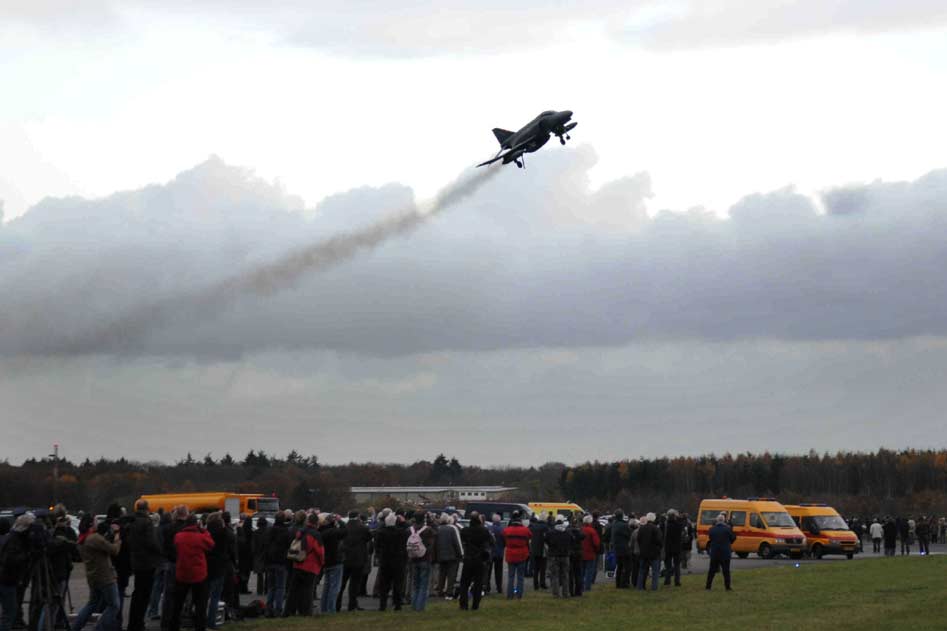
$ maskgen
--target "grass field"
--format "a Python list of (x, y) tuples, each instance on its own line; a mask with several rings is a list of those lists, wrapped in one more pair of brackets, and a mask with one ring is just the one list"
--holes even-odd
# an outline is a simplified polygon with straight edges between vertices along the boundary
[(432, 599), (425, 612), (402, 611), (342, 613), (329, 617), (251, 621), (240, 625), (245, 630), (368, 628), (377, 631), (392, 629), (439, 630), (472, 627), (496, 629), (613, 629), (638, 625), (645, 629), (779, 629), (786, 631), (793, 628), (842, 630), (851, 629), (947, 629), (947, 556), (866, 560), (734, 571), (734, 592), (725, 592), (719, 575), (712, 593), (703, 588), (704, 575), (685, 576), (682, 588), (661, 588), (657, 593), (616, 590), (610, 585), (598, 585), (594, 591), (579, 599), (555, 600), (547, 593), (527, 593), (522, 601), (512, 602), (494, 596), (483, 599), (480, 611), (459, 611), (457, 603)]

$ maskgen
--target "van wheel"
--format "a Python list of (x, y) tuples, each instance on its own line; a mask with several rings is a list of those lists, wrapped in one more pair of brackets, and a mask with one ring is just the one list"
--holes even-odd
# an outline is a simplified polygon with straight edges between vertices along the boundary
[(767, 543), (762, 543), (759, 548), (758, 552), (758, 556), (765, 559), (769, 559), (773, 558), (773, 552), (771, 546)]
[(814, 559), (821, 559), (824, 553), (821, 544), (814, 544), (812, 548), (811, 554)]
[(737, 556), (742, 559), (746, 559), (749, 555), (749, 553), (747, 552), (736, 552)]

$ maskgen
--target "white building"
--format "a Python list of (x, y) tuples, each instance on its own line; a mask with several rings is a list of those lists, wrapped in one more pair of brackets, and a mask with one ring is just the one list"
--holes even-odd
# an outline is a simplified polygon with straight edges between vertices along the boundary
[(498, 500), (516, 490), (517, 487), (492, 486), (372, 486), (370, 487), (351, 487), (350, 492), (357, 503), (372, 503), (386, 497), (391, 497), (403, 502), (422, 504), (444, 504), (456, 502), (461, 502), (491, 500)]

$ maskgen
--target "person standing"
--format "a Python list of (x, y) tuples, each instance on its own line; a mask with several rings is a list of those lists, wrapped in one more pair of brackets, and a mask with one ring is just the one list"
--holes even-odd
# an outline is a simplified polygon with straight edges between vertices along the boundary
[(613, 520), (606, 529), (604, 536), (605, 540), (612, 548), (616, 560), (615, 577), (616, 588), (621, 589), (629, 588), (629, 582), (631, 571), (631, 552), (629, 546), (631, 535), (631, 529), (625, 518), (623, 511), (619, 509), (615, 511)]
[(643, 591), (646, 589), (647, 578), (650, 570), (652, 582), (652, 592), (658, 589), (661, 560), (662, 540), (661, 532), (655, 523), (655, 513), (649, 513), (640, 520), (637, 537), (641, 560), (636, 588)]
[(594, 525), (594, 519), (592, 515), (586, 515), (583, 519), (583, 524), (582, 532), (584, 536), (582, 540), (582, 555), (583, 577), (584, 581), (583, 586), (583, 591), (590, 591), (593, 585), (598, 566), (598, 556), (601, 544), (601, 540), (598, 532)]
[(188, 510), (183, 504), (172, 508), (171, 519), (160, 531), (162, 543), (162, 550), (164, 557), (164, 578), (165, 582), (161, 607), (161, 631), (168, 631), (173, 617), (173, 596), (176, 579), (177, 552), (174, 543), (175, 536), (187, 526), (189, 517)]
[(344, 590), (348, 585), (348, 611), (360, 610), (358, 599), (363, 586), (363, 575), (368, 565), (371, 554), (372, 535), (370, 530), (359, 517), (358, 511), (351, 511), (349, 515), (349, 520), (345, 527), (347, 533), (342, 543), (343, 553), (343, 573), (341, 586), (338, 592), (336, 607), (337, 612), (342, 609), (342, 597)]
[(530, 568), (532, 572), (534, 590), (547, 589), (546, 579), (547, 571), (547, 561), (544, 540), (545, 542), (545, 534), (550, 528), (551, 515), (547, 517), (545, 513), (542, 513), (539, 518), (531, 521), (529, 527), (531, 532), (530, 551)]
[(322, 571), (324, 583), (320, 606), (321, 614), (331, 614), (337, 612), (337, 602), (340, 594), (343, 574), (343, 567), (341, 551), (341, 543), (347, 537), (348, 531), (340, 526), (336, 515), (323, 513), (319, 530), (325, 551), (325, 564)]
[(458, 528), (452, 524), (450, 516), (445, 513), (440, 516), (440, 525), (436, 532), (436, 555), (438, 570), (438, 577), (436, 591), (437, 596), (450, 601), (454, 596), (457, 573), (460, 560), (464, 558), (464, 552)]
[[(568, 530), (572, 540), (570, 551), (569, 586), (570, 595), (574, 597), (581, 597), (583, 590), (583, 547), (582, 543), (585, 537), (578, 524), (574, 523), (567, 518)], [(572, 519), (578, 521), (578, 518), (574, 513)]]
[(694, 536), (694, 528), (687, 514), (683, 514), (682, 519), (681, 552), (681, 568), (690, 574), (690, 569), (689, 565), (692, 552)]
[[(414, 517), (414, 525), (410, 527), (404, 549), (407, 553), (411, 570), (412, 608), (416, 611), (424, 611), (430, 591), (430, 577), (433, 557), (436, 544), (436, 534), (426, 522), (426, 517), (424, 511), (418, 511)], [(449, 525), (444, 527), (453, 530)]]
[(286, 603), (283, 614), (284, 617), (293, 615), (308, 616), (312, 615), (313, 598), (316, 578), (322, 570), (325, 559), (325, 554), (321, 536), (317, 529), (319, 521), (318, 513), (310, 513), (305, 519), (301, 527), (297, 521), (293, 542), (290, 547), (290, 552), (298, 548), (300, 556), (292, 559), (292, 573)]
[(254, 567), (254, 535), (252, 518), (244, 513), (241, 517), (241, 524), (237, 531), (236, 537), (237, 543), (237, 559), (239, 578), (238, 590), (240, 594), (247, 594), (251, 593), (249, 587), (250, 575)]
[(525, 571), (529, 555), (531, 533), (529, 529), (522, 524), (522, 515), (520, 511), (514, 511), (510, 523), (503, 531), (503, 536), (505, 543), (505, 558), (508, 568), (507, 599), (521, 599), (523, 595)]
[(150, 515), (147, 500), (138, 500), (135, 505), (134, 519), (128, 529), (128, 543), (131, 567), (134, 577), (134, 587), (129, 610), (127, 631), (143, 631), (146, 612), (151, 598), (155, 574), (163, 561), (157, 530)]
[(926, 516), (922, 516), (916, 525), (915, 530), (916, 535), (919, 548), (919, 554), (924, 555), (930, 554), (930, 523)]
[(722, 513), (717, 516), (715, 525), (710, 528), (708, 534), (708, 551), (710, 558), (710, 562), (705, 589), (711, 590), (714, 577), (718, 571), (722, 570), (726, 591), (732, 591), (731, 582), (730, 564), (732, 553), (732, 544), (737, 539), (731, 528), (726, 522), (726, 515)]
[(220, 602), (225, 590), (225, 582), (234, 562), (232, 551), (235, 545), (235, 536), (219, 511), (208, 516), (207, 523), (207, 532), (213, 541), (213, 548), (206, 554), (207, 562), (208, 603), (207, 608), (207, 627), (211, 629), (218, 629), (216, 620)]
[[(498, 514), (494, 514), (489, 528), (494, 540), (490, 565), (493, 573), (495, 590), (497, 594), (503, 594), (503, 566), (505, 554), (505, 541), (503, 535), (502, 517)], [(489, 570), (486, 582), (486, 592), (490, 593), (490, 589)]]
[(572, 537), (564, 516), (558, 515), (553, 528), (546, 531), (544, 535), (544, 544), (548, 549), (547, 567), (553, 598), (568, 598), (570, 593), (569, 586), (569, 576), (570, 556), (572, 545)]
[(85, 564), (86, 578), (90, 592), (90, 600), (79, 612), (73, 627), (75, 631), (80, 631), (94, 612), (101, 612), (96, 629), (100, 631), (120, 630), (119, 613), (120, 603), (116, 575), (111, 560), (119, 554), (122, 542), (119, 524), (110, 525), (105, 520), (94, 528), (92, 515), (86, 515), (80, 523), (81, 533), (78, 540), (80, 556)]
[(665, 575), (664, 586), (670, 585), (673, 576), (675, 586), (681, 586), (681, 554), (684, 526), (683, 521), (676, 510), (670, 509), (667, 513), (667, 520), (665, 524), (664, 546), (665, 552)]
[(883, 527), (883, 534), (884, 552), (885, 556), (895, 556), (897, 544), (898, 528), (894, 520), (888, 516)]
[(282, 615), (285, 607), (286, 589), (288, 582), (288, 575), (287, 554), (292, 541), (285, 513), (279, 511), (274, 518), (274, 524), (266, 529), (264, 548), (266, 595), (266, 609), (268, 618)]
[(407, 558), (406, 552), (407, 530), (397, 527), (397, 515), (393, 512), (388, 512), (384, 518), (384, 526), (376, 530), (375, 541), (375, 549), (379, 564), (378, 588), (380, 601), (379, 606), (379, 611), (386, 611), (389, 592), (392, 592), (394, 610), (399, 612), (402, 608), (402, 579)]
[(181, 617), (186, 598), (190, 594), (193, 605), (193, 622), (195, 631), (204, 631), (206, 626), (208, 591), (208, 567), (206, 554), (214, 548), (214, 541), (209, 533), (201, 528), (195, 516), (191, 515), (187, 521), (187, 525), (174, 536), (174, 545), (176, 552), (175, 575), (175, 583), (172, 595), (172, 613), (169, 625), (170, 631), (179, 631), (181, 624)]
[(475, 512), (470, 515), (470, 525), (461, 532), (463, 555), (463, 568), (460, 581), (459, 607), (463, 610), (468, 610), (468, 596), (472, 594), (472, 610), (478, 610), (483, 592), (484, 563), (490, 558), (492, 550), (492, 535), (482, 523), (480, 515)]
[[(18, 587), (29, 577), (30, 557), (30, 548), (29, 531), (34, 519), (31, 513), (18, 516), (12, 527), (7, 518), (0, 518), (0, 631), (10, 631), (13, 627), (19, 611), (17, 595)], [(83, 524), (87, 531), (91, 526), (91, 515), (87, 522)]]
[(884, 528), (876, 516), (869, 528), (869, 534), (873, 544), (873, 552), (876, 554), (881, 553), (882, 549), (882, 542), (884, 535)]

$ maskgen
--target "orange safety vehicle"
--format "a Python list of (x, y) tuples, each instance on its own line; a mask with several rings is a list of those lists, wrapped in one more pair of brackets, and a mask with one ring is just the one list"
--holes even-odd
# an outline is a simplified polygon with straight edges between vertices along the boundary
[(698, 550), (705, 551), (708, 541), (708, 532), (719, 514), (724, 513), (737, 538), (732, 547), (734, 552), (741, 558), (746, 558), (749, 554), (754, 553), (763, 558), (771, 558), (779, 554), (784, 554), (796, 558), (801, 557), (806, 545), (804, 536), (784, 506), (773, 498), (752, 497), (744, 500), (730, 499), (706, 499), (701, 502), (698, 513), (697, 538)]
[(814, 558), (818, 559), (827, 554), (845, 555), (848, 559), (852, 559), (859, 546), (858, 536), (850, 530), (847, 524), (835, 509), (823, 503), (802, 503), (798, 505), (785, 505), (786, 509), (807, 538), (806, 551)]
[(167, 513), (176, 506), (185, 505), (191, 513), (206, 513), (220, 511), (228, 511), (234, 519), (242, 514), (253, 515), (262, 514), (273, 514), (279, 511), (279, 498), (257, 494), (244, 494), (228, 492), (198, 492), (196, 493), (171, 493), (165, 494), (143, 495), (139, 498), (148, 502), (150, 511), (155, 512), (162, 508)]

